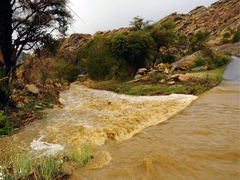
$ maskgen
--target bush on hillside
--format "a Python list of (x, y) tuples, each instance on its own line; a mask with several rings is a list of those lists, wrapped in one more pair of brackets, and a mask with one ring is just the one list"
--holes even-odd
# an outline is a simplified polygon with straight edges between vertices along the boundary
[(194, 59), (194, 63), (192, 67), (190, 68), (202, 66), (207, 66), (208, 69), (212, 69), (220, 67), (225, 65), (229, 63), (231, 59), (229, 56), (226, 56), (222, 54), (214, 54), (213, 56), (204, 58), (202, 57), (197, 57)]
[(82, 48), (80, 50), (78, 53), (77, 57), (78, 61), (78, 65), (82, 68), (87, 68), (88, 72), (90, 78), (94, 80), (102, 80), (112, 78), (111, 70), (117, 63), (115, 59), (111, 56), (110, 51), (110, 45), (111, 37), (100, 36), (96, 36), (93, 40)]
[(12, 129), (11, 127), (7, 116), (3, 115), (4, 112), (2, 111), (0, 111), (0, 136), (3, 135), (7, 135), (11, 133), (11, 129)]
[(203, 31), (198, 31), (195, 35), (191, 35), (189, 38), (189, 43), (190, 41), (188, 48), (188, 54), (191, 54), (199, 50), (203, 50), (204, 46), (205, 46), (204, 43), (206, 41), (207, 37), (209, 34), (209, 32), (208, 31), (202, 32)]
[(145, 67), (146, 63), (146, 60), (149, 55), (150, 50), (153, 40), (149, 33), (140, 30), (138, 31), (130, 33), (132, 34), (127, 35), (123, 33), (118, 34), (112, 39), (111, 44), (111, 51), (116, 58), (119, 59), (124, 59), (125, 62), (128, 68), (129, 72), (131, 76), (134, 76), (138, 69), (142, 67)]
[(153, 25), (150, 24), (151, 21), (148, 20), (144, 22), (143, 20), (145, 19), (140, 17), (141, 16), (136, 16), (136, 18), (135, 16), (131, 22), (130, 20), (130, 24), (132, 27), (131, 26), (130, 30), (135, 31), (143, 29), (149, 30), (149, 29), (153, 28)]
[(238, 30), (234, 35), (232, 42), (233, 43), (240, 42), (240, 30)]
[(55, 75), (58, 79), (67, 80), (67, 81), (72, 82), (76, 80), (78, 75), (78, 70), (76, 66), (70, 63), (65, 60), (61, 59), (59, 59), (55, 64), (55, 69), (56, 75)]

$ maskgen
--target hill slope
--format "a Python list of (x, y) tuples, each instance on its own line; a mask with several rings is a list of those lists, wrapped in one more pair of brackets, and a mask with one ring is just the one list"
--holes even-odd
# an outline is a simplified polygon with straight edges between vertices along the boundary
[(158, 21), (155, 25), (158, 25), (168, 20), (173, 20), (176, 24), (176, 30), (179, 35), (184, 35), (188, 36), (197, 32), (201, 30), (203, 31), (207, 30), (211, 33), (208, 37), (208, 42), (213, 45), (220, 45), (222, 44), (221, 40), (224, 33), (229, 32), (233, 37), (233, 32), (235, 32), (239, 29), (240, 23), (239, 19), (240, 19), (240, 0), (221, 0), (214, 3), (209, 7), (207, 8), (203, 6), (199, 6), (194, 9), (187, 14), (181, 14), (173, 13)]

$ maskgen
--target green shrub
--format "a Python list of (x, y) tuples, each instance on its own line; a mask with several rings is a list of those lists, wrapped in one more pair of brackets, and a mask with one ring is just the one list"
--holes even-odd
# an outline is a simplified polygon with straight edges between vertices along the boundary
[(44, 86), (45, 84), (45, 83), (49, 76), (49, 73), (48, 72), (44, 72), (42, 73), (41, 82)]
[(232, 42), (233, 43), (239, 42), (240, 40), (240, 30), (238, 30), (234, 35)]
[(175, 56), (170, 53), (170, 52), (169, 50), (166, 54), (162, 55), (162, 57), (161, 58), (163, 63), (169, 63), (170, 64), (174, 62), (175, 60)]
[(62, 59), (58, 60), (55, 64), (55, 68), (57, 79), (62, 79), (66, 80), (70, 82), (72, 82), (76, 80), (78, 75), (78, 68), (69, 62), (66, 61)]
[(194, 60), (195, 67), (202, 66), (206, 65), (206, 60), (202, 57), (196, 57)]
[(226, 50), (223, 52), (223, 54), (228, 56), (232, 56), (232, 53), (230, 51)]
[(149, 23), (152, 22), (148, 20), (144, 22), (143, 20), (145, 20), (139, 16), (137, 16), (133, 18), (133, 21), (130, 21), (130, 25), (133, 26), (129, 29), (135, 31), (143, 29), (150, 29), (154, 26)]
[(118, 34), (115, 36), (111, 42), (111, 51), (116, 58), (117, 59), (124, 59), (127, 66), (132, 77), (136, 73), (139, 68), (144, 67), (145, 67), (146, 63), (146, 59), (148, 58), (151, 46), (153, 42), (153, 40), (149, 33), (140, 30), (138, 31), (130, 33), (132, 34), (127, 35), (123, 33)]
[(227, 33), (224, 33), (223, 37), (226, 38), (230, 38), (231, 36), (229, 32), (225, 32)]
[(12, 87), (15, 83), (15, 81), (13, 81), (10, 83), (9, 84), (8, 77), (5, 77), (5, 71), (4, 69), (0, 69), (0, 101), (4, 106), (7, 105), (8, 101), (9, 103), (10, 97), (12, 94)]
[(86, 65), (88, 72), (90, 78), (94, 80), (103, 80), (112, 77), (109, 77), (111, 70), (111, 69), (116, 63), (115, 59), (111, 56), (110, 51), (110, 45), (109, 47), (110, 40), (106, 37), (96, 36), (92, 41), (90, 45), (89, 43), (86, 61)]
[(0, 136), (3, 135), (9, 135), (11, 132), (12, 128), (11, 128), (9, 120), (7, 116), (3, 115), (4, 112), (2, 111), (0, 111)]
[(221, 40), (222, 43), (225, 44), (232, 42), (231, 41), (229, 38), (223, 37)]
[(66, 79), (70, 82), (72, 82), (76, 80), (78, 75), (78, 71), (77, 67), (72, 64), (69, 64), (67, 67), (65, 77), (66, 75)]
[(216, 55), (215, 55), (213, 59), (212, 58), (212, 62), (215, 64), (215, 68), (216, 68), (220, 67), (229, 63), (231, 59), (224, 56)]
[(209, 36), (209, 31), (201, 32), (203, 31), (198, 31), (195, 35), (191, 35), (189, 38), (189, 43), (190, 41), (188, 48), (188, 54), (191, 54), (199, 50), (203, 50), (204, 46), (204, 42), (206, 41), (208, 34)]
[(151, 75), (152, 83), (158, 83), (162, 78), (162, 74), (153, 74)]

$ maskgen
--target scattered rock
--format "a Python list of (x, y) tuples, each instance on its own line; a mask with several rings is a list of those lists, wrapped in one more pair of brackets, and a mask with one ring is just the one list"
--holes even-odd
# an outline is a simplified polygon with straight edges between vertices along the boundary
[(24, 104), (28, 107), (32, 107), (36, 105), (35, 104), (34, 102), (32, 102)]
[(17, 104), (17, 108), (23, 108), (25, 106), (22, 104)]
[(34, 94), (38, 94), (39, 92), (39, 90), (35, 85), (31, 84), (32, 85), (27, 84), (26, 86), (25, 84), (25, 88), (27, 92), (30, 92)]
[(142, 78), (143, 77), (145, 77), (143, 75), (139, 74), (138, 74), (133, 78), (136, 80), (138, 80)]
[(53, 109), (61, 109), (59, 106), (55, 105), (53, 105)]
[(66, 104), (66, 102), (63, 98), (59, 98), (59, 102), (62, 104)]
[(81, 81), (81, 82), (86, 80), (86, 76), (82, 74), (78, 75), (78, 80)]
[(187, 71), (188, 68), (186, 66), (183, 66), (179, 67), (181, 71)]
[(198, 67), (193, 68), (190, 70), (194, 71), (205, 70), (207, 70), (207, 66), (200, 66)]
[(164, 72), (165, 74), (169, 74), (170, 72), (171, 71), (167, 68), (165, 68)]
[(45, 105), (49, 105), (49, 103), (47, 102), (42, 103)]
[(136, 79), (138, 80), (133, 80), (126, 82), (126, 84), (133, 83), (133, 82), (137, 82), (141, 79)]
[(171, 85), (175, 84), (175, 81), (170, 81), (166, 84)]
[(141, 74), (146, 72), (149, 71), (145, 68), (142, 68), (138, 69), (138, 70), (137, 74)]
[(146, 76), (141, 78), (143, 79), (141, 80), (145, 80), (146, 81), (150, 79), (150, 76)]
[(176, 81), (177, 79), (180, 75), (181, 74), (175, 74), (171, 76), (170, 79), (172, 79)]
[(38, 109), (42, 109), (44, 108), (38, 105), (35, 105), (34, 108)]
[(57, 88), (61, 88), (61, 84), (59, 83), (55, 83), (55, 85)]
[(28, 103), (29, 101), (29, 100), (26, 96), (23, 101), (24, 103)]
[(162, 84), (164, 84), (166, 80), (165, 79), (161, 79), (159, 82)]
[(186, 82), (194, 78), (196, 78), (194, 74), (192, 74), (186, 73), (188, 74), (178, 76), (178, 80), (181, 82)]

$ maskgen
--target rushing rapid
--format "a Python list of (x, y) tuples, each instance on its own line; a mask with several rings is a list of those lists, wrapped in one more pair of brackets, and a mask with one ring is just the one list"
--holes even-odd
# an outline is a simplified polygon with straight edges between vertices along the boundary
[(134, 180), (146, 180), (165, 179), (169, 180), (182, 179), (239, 179), (239, 123), (240, 111), (239, 96), (240, 90), (239, 77), (232, 68), (238, 67), (237, 71), (239, 74), (239, 59), (235, 57), (234, 65), (230, 64), (228, 69), (224, 72), (223, 77), (228, 80), (217, 87), (199, 97), (188, 95), (173, 94), (168, 96), (130, 96), (117, 94), (112, 92), (89, 89), (84, 86), (72, 84), (70, 90), (62, 92), (61, 97), (67, 101), (62, 110), (54, 109), (47, 110), (49, 116), (45, 119), (31, 123), (18, 131), (12, 136), (0, 139), (0, 147), (3, 151), (10, 143), (16, 146), (29, 146), (33, 149), (40, 150), (45, 149), (49, 155), (72, 146), (80, 146), (85, 143), (94, 144), (94, 157), (87, 166), (74, 171), (71, 179), (118, 180), (125, 179)]

